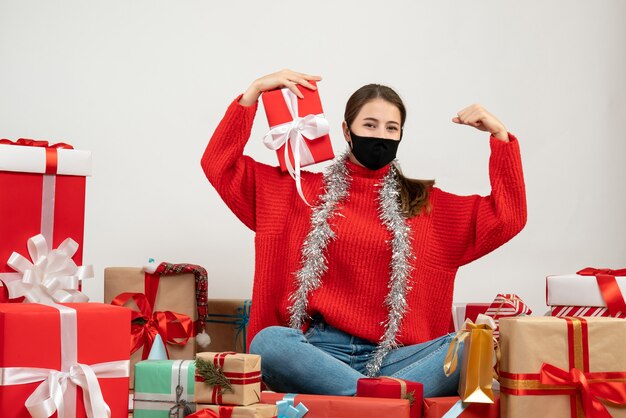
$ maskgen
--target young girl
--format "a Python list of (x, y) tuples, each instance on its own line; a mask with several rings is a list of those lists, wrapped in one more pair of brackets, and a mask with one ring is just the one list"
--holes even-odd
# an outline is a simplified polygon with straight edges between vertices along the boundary
[(525, 191), (518, 141), (499, 120), (478, 104), (462, 109), (451, 121), (489, 132), (491, 195), (454, 196), (433, 186), (434, 182), (404, 178), (395, 160), (407, 113), (400, 97), (388, 87), (371, 83), (359, 89), (348, 99), (342, 128), (350, 150), (335, 160), (323, 173), (302, 172), (302, 189), (312, 208), (303, 203), (290, 176), (276, 167), (262, 164), (242, 154), (252, 127), (261, 92), (286, 87), (301, 98), (300, 88), (316, 89), (310, 82), (321, 77), (284, 70), (256, 79), (245, 92), (232, 102), (208, 144), (201, 163), (207, 177), (234, 214), (255, 233), (255, 273), (249, 329), (250, 352), (262, 355), (262, 378), (271, 389), (282, 392), (354, 395), (359, 377), (385, 375), (424, 383), (425, 396), (444, 396), (456, 393), (458, 373), (446, 378), (443, 373), (443, 361), (451, 337), (448, 333), (456, 269), (496, 249), (517, 234), (526, 223)]

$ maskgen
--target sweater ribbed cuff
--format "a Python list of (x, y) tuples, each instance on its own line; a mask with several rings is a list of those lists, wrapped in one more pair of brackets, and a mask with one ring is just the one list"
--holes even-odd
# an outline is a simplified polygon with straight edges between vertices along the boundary
[(517, 143), (518, 141), (516, 136), (509, 132), (507, 132), (508, 136), (508, 141), (504, 141), (499, 139), (492, 135), (490, 137), (490, 144), (493, 148), (494, 145), (501, 145), (506, 146), (513, 143)]
[(254, 111), (256, 111), (258, 107), (258, 100), (256, 101), (252, 104), (248, 106), (245, 106), (239, 103), (239, 102), (243, 95), (243, 93), (237, 96), (234, 100), (232, 104), (236, 104), (237, 106), (238, 107), (248, 111), (254, 109)]

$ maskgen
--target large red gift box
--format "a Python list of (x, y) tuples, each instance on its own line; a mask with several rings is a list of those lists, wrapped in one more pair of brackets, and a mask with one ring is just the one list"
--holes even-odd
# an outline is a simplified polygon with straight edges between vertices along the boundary
[[(126, 418), (128, 414), (128, 367), (130, 340), (130, 309), (98, 303), (75, 303), (50, 306), (38, 304), (6, 304), (0, 304), (0, 417), (5, 418), (24, 418), (31, 417), (24, 403), (39, 388), (44, 399), (53, 386), (46, 389), (45, 385), (53, 382), (66, 383), (63, 396), (66, 417), (86, 418), (83, 390), (75, 385), (74, 379), (89, 379), (90, 371), (94, 372), (102, 394), (99, 399), (97, 388), (89, 392), (92, 405), (103, 399), (111, 411), (111, 418)], [(58, 417), (56, 412), (51, 416)]]
[[(309, 410), (304, 418), (330, 418), (379, 417), (410, 418), (410, 410), (409, 401), (405, 399), (371, 398), (365, 397), (339, 396), (313, 395), (297, 394), (294, 400), (295, 405), (301, 403)], [(261, 403), (273, 404), (281, 400), (285, 397), (285, 393), (261, 392)]]
[(50, 248), (57, 248), (67, 238), (71, 238), (79, 244), (78, 250), (72, 258), (77, 265), (82, 264), (85, 199), (85, 176), (91, 175), (91, 152), (75, 150), (66, 144), (49, 145), (44, 141), (36, 141), (21, 139), (15, 142), (3, 139), (0, 143), (0, 231), (0, 281), (19, 279), (14, 271), (6, 262), (14, 251), (24, 255), (28, 254), (27, 243), (28, 239), (41, 233), (46, 239)]
[[(435, 398), (425, 398), (423, 403), (424, 405), (424, 418), (441, 418), (453, 408), (460, 401), (460, 397), (437, 397)], [(495, 395), (494, 404), (474, 403), (464, 405), (465, 409), (457, 416), (459, 417), (492, 418), (499, 418), (499, 396)]]
[(362, 378), (357, 381), (357, 397), (372, 397), (381, 398), (404, 399), (409, 399), (411, 403), (410, 414), (410, 418), (422, 418), (423, 383), (388, 377), (378, 377), (376, 378)]
[[(289, 129), (299, 129), (298, 122), (301, 128), (307, 116), (312, 121), (312, 126), (316, 126), (312, 115), (318, 115), (321, 121), (323, 117), (323, 110), (318, 90), (311, 90), (301, 86), (299, 89), (304, 97), (301, 99), (296, 96), (287, 88), (268, 91), (262, 94), (262, 100), (271, 131), (281, 130), (284, 139), (288, 134)], [(327, 133), (320, 136), (309, 138), (305, 135), (307, 131), (302, 131), (304, 139), (302, 143), (306, 149), (302, 149), (302, 158), (300, 166), (302, 167), (334, 158), (330, 137)], [(291, 141), (287, 140), (285, 144), (281, 145), (276, 151), (282, 171), (289, 171), (285, 158), (285, 151), (288, 152), (291, 167), (295, 168), (294, 152)], [(297, 107), (297, 117), (305, 119), (294, 121), (293, 106)], [(268, 134), (267, 138), (271, 137), (278, 138), (278, 134), (272, 135)], [(310, 81), (312, 85), (316, 85), (315, 81)], [(293, 126), (285, 125), (295, 122)], [(282, 125), (284, 129), (276, 128)], [(289, 144), (289, 148), (285, 149)]]

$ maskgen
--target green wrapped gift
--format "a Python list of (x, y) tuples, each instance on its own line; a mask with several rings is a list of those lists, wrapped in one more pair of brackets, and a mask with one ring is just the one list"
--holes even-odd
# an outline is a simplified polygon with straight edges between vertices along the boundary
[(195, 360), (147, 360), (135, 363), (134, 418), (158, 418), (183, 417), (196, 410), (193, 402), (194, 388)]

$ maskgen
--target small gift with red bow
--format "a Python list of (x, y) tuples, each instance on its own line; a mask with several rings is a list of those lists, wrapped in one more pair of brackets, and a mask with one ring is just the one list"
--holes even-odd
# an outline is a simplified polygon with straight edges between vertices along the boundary
[(196, 354), (195, 385), (194, 398), (196, 403), (246, 406), (260, 402), (261, 382), (261, 357), (258, 355), (229, 352), (201, 352)]
[(617, 318), (549, 317), (520, 317), (516, 318), (503, 318), (500, 322), (500, 336), (501, 358), (500, 368), (501, 416), (507, 418), (548, 417), (553, 418), (626, 418), (626, 357), (624, 349), (626, 345), (626, 320)]
[[(262, 100), (270, 127), (270, 131), (264, 136), (264, 143), (268, 148), (277, 152), (279, 163), (282, 171), (288, 172), (295, 181), (297, 189), (301, 197), (305, 200), (301, 187), (301, 167), (303, 167), (334, 158), (331, 141), (329, 135), (329, 124), (323, 113), (322, 106), (318, 90), (312, 90), (303, 87), (299, 88), (304, 98), (299, 98), (287, 88), (268, 91), (262, 94)], [(316, 85), (315, 81), (310, 81), (312, 85)]]
[(626, 318), (626, 269), (611, 269), (587, 267), (574, 274), (562, 275), (554, 275), (546, 277), (546, 293), (547, 303), (551, 308), (552, 315), (560, 317), (570, 316), (597, 317), (607, 317)]
[[(42, 235), (48, 249), (58, 248), (70, 238), (77, 248), (70, 257), (76, 265), (82, 265), (86, 176), (91, 176), (91, 153), (87, 151), (75, 150), (71, 145), (64, 143), (51, 144), (46, 141), (39, 141), (23, 138), (16, 141), (0, 138), (0, 229), (0, 284), (22, 279), (22, 274), (14, 269), (8, 262), (13, 252), (24, 255), (30, 253), (27, 243), (33, 236)], [(10, 296), (5, 289), (0, 289), (0, 297), (6, 301)]]

